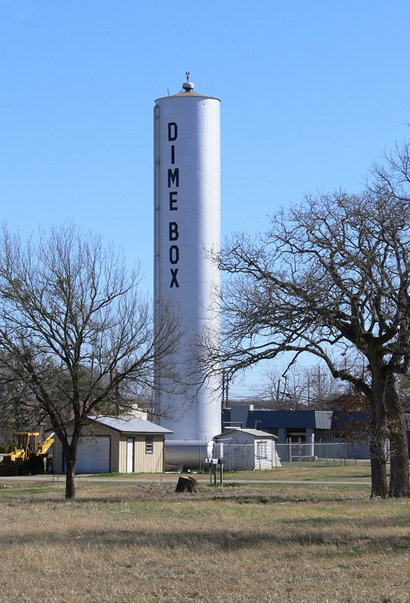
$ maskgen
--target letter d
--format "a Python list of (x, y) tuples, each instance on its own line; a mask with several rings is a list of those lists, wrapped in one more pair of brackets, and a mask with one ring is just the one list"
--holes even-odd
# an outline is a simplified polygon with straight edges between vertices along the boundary
[(178, 135), (178, 131), (177, 124), (174, 122), (169, 122), (168, 125), (168, 141), (174, 141), (176, 140)]

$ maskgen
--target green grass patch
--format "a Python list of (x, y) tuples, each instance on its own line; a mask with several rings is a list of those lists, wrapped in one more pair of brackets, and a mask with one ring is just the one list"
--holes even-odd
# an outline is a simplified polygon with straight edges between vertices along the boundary
[[(41, 494), (46, 494), (55, 492), (56, 488), (53, 484), (48, 482), (44, 483), (38, 482), (21, 482), (23, 483), (16, 482), (18, 483), (0, 484), (0, 501), (3, 499), (13, 498), (16, 496), (35, 496)], [(61, 490), (58, 487), (57, 490)]]

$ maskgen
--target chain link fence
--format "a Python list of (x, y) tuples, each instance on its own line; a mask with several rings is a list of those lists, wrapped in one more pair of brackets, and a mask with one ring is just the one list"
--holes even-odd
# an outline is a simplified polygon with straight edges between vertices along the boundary
[(233, 470), (250, 470), (271, 469), (285, 466), (293, 469), (324, 466), (339, 466), (356, 464), (359, 459), (369, 459), (369, 448), (367, 444), (344, 442), (306, 443), (299, 441), (289, 441), (281, 444), (269, 442), (269, 446), (265, 446), (233, 442), (224, 444), (223, 454), (224, 460), (224, 469), (228, 471)]
[(285, 462), (288, 466), (293, 466), (299, 468), (316, 466), (345, 465), (355, 464), (360, 459), (370, 459), (370, 454), (369, 447), (366, 443), (336, 442), (304, 443), (300, 441), (288, 441), (287, 443), (279, 444), (275, 444), (282, 466)]

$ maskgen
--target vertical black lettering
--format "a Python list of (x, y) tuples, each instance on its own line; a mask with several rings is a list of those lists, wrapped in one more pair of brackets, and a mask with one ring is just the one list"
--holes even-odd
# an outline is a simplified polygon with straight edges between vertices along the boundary
[(177, 191), (170, 191), (169, 194), (169, 210), (171, 211), (175, 211), (179, 208), (177, 207), (178, 199), (176, 198), (177, 192)]
[(179, 236), (178, 225), (176, 222), (170, 222), (169, 225), (169, 241), (174, 241), (178, 240)]
[[(179, 167), (172, 168), (168, 168), (167, 176), (168, 188), (179, 187)], [(178, 136), (178, 127), (176, 122), (168, 122), (167, 126), (168, 142), (174, 142)], [(178, 264), (180, 257), (178, 245), (172, 244), (169, 249), (169, 261), (172, 266)], [(177, 222), (169, 222), (169, 232), (168, 230), (169, 241), (178, 241), (179, 237), (179, 228)], [(169, 211), (174, 211), (178, 210), (178, 191), (172, 190), (174, 191), (169, 191)], [(174, 287), (179, 288), (179, 283), (177, 278), (178, 268), (170, 268), (171, 275), (170, 288)], [(176, 161), (176, 155), (175, 144), (170, 144), (170, 162), (173, 167)]]
[(172, 245), (169, 249), (169, 260), (172, 265), (174, 265), (178, 263), (179, 261), (179, 250), (178, 246), (174, 245)]
[(179, 288), (179, 284), (177, 278), (178, 268), (174, 269), (171, 268), (170, 270), (172, 279), (170, 284), (170, 288), (175, 287)]
[(168, 141), (174, 141), (176, 140), (178, 135), (178, 131), (177, 124), (174, 122), (169, 122), (168, 125)]
[(179, 187), (179, 168), (176, 168), (173, 170), (169, 168), (168, 171), (168, 188), (171, 188), (172, 183), (173, 184), (177, 187)]

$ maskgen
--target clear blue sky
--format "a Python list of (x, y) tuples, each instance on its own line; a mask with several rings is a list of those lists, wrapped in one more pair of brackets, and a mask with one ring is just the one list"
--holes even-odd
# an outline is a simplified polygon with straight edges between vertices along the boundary
[[(305, 193), (343, 188), (350, 192), (360, 192), (371, 163), (397, 142), (409, 137), (410, 91), (410, 2), (406, 0), (259, 0), (157, 1), (117, 0), (0, 0), (0, 197), (2, 217), (11, 230), (25, 234), (38, 227), (59, 224), (68, 219), (122, 247), (130, 263), (139, 260), (146, 275), (142, 286), (151, 291), (153, 214), (152, 207), (152, 111), (154, 99), (180, 90), (187, 69), (198, 91), (222, 99), (222, 214), (223, 236), (238, 231), (259, 232), (266, 228), (267, 217), (282, 205), (301, 200)], [(238, 386), (246, 394), (246, 384)]]

